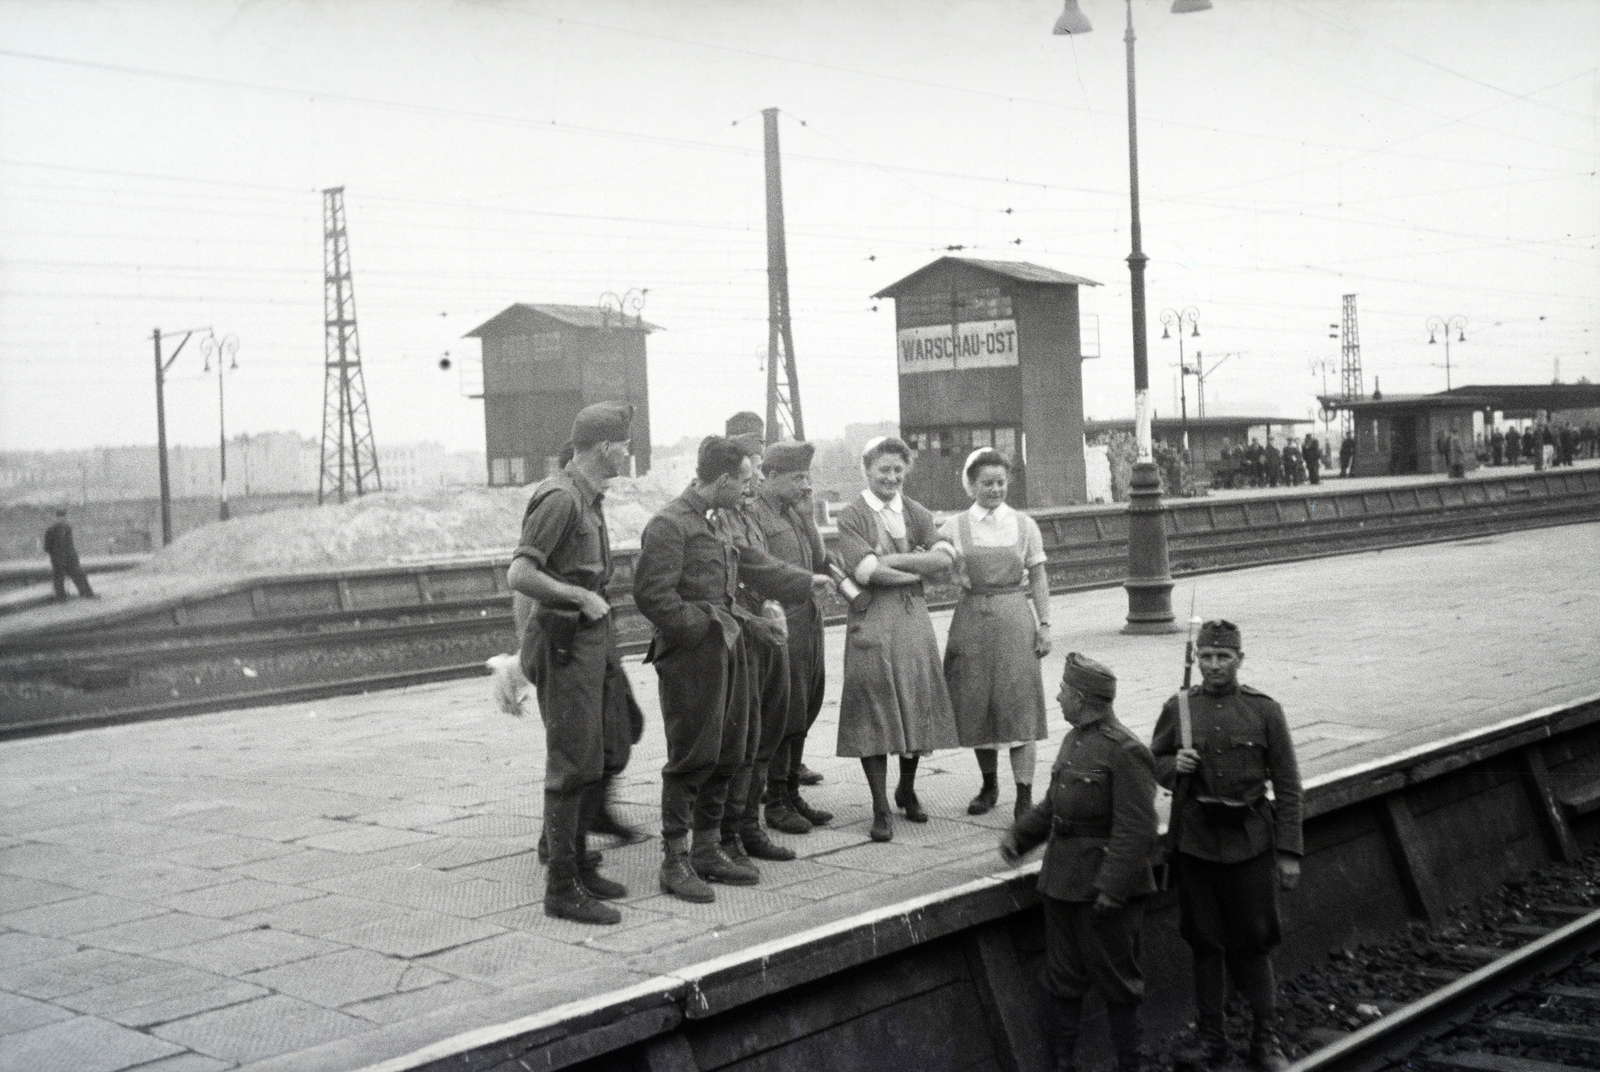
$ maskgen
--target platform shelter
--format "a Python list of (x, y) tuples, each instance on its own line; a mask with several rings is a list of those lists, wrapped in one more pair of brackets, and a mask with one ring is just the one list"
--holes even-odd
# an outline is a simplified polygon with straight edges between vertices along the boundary
[(1079, 287), (1100, 285), (1095, 281), (1029, 263), (942, 257), (878, 292), (874, 297), (895, 299), (900, 421), (903, 436), (918, 455), (906, 493), (934, 510), (959, 509), (970, 502), (962, 489), (960, 467), (972, 448), (991, 445), (1010, 456), (1014, 464), (1010, 502), (1017, 507), (1047, 507), (1083, 503), (1087, 499), (1084, 455)]
[(585, 406), (600, 401), (626, 401), (635, 407), (632, 436), (636, 474), (648, 472), (651, 458), (646, 345), (648, 333), (662, 329), (637, 317), (594, 306), (515, 303), (464, 336), (481, 340), (486, 444), (490, 486), (517, 486), (539, 480), (553, 471), (562, 446), (569, 437), (574, 417)]

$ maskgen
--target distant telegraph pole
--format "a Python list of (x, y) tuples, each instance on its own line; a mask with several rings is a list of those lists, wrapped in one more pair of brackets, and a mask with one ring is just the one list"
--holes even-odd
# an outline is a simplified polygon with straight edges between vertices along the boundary
[(349, 487), (357, 496), (382, 488), (360, 360), (359, 339), (342, 187), (324, 189), (325, 285), (325, 389), (318, 496), (319, 506), (331, 493), (343, 504)]
[(787, 272), (777, 108), (764, 109), (769, 303), (769, 339), (767, 351), (768, 386), (767, 390), (766, 435), (768, 443), (779, 440), (781, 427), (787, 427), (797, 440), (805, 437), (794, 351)]
[(164, 385), (165, 375), (191, 337), (198, 332), (209, 332), (211, 328), (196, 328), (180, 332), (184, 336), (170, 357), (163, 357), (163, 332), (158, 328), (153, 330), (154, 360), (157, 420), (158, 424), (158, 459), (160, 510), (163, 546), (170, 544), (172, 539), (171, 496), (165, 418)]

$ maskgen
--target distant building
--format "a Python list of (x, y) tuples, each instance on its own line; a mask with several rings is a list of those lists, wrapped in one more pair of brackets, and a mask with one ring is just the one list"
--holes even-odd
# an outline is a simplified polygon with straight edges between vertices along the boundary
[(1439, 449), (1440, 440), (1460, 436), (1466, 469), (1477, 467), (1475, 440), (1484, 430), (1506, 421), (1545, 421), (1577, 423), (1582, 412), (1600, 406), (1600, 385), (1578, 384), (1466, 385), (1449, 391), (1424, 395), (1391, 395), (1378, 393), (1358, 398), (1325, 395), (1320, 401), (1330, 410), (1349, 410), (1355, 421), (1356, 454), (1353, 474), (1359, 476), (1447, 472), (1449, 462)]
[(630, 402), (636, 407), (632, 436), (636, 475), (650, 468), (650, 432), (645, 337), (659, 326), (590, 306), (517, 303), (466, 334), (481, 341), (488, 483), (495, 486), (522, 485), (542, 478), (552, 470), (578, 411), (590, 403), (613, 400)]
[(895, 299), (901, 436), (918, 454), (907, 484), (907, 494), (935, 510), (966, 507), (960, 469), (969, 452), (979, 446), (995, 446), (1014, 461), (1010, 502), (1019, 507), (1047, 507), (1087, 502), (1084, 452), (1079, 287), (1100, 285), (1093, 281), (1029, 263), (942, 257), (875, 294)]

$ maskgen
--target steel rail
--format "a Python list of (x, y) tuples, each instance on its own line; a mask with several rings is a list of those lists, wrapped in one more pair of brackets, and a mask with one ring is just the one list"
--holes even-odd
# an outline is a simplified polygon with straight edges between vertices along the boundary
[(1556, 971), (1582, 955), (1600, 951), (1600, 910), (1596, 910), (1553, 932), (1356, 1031), (1349, 1036), (1292, 1064), (1288, 1072), (1376, 1072), (1405, 1063), (1409, 1055), (1420, 1045), (1442, 1035), (1470, 1019), (1481, 1005), (1503, 998), (1535, 978)]

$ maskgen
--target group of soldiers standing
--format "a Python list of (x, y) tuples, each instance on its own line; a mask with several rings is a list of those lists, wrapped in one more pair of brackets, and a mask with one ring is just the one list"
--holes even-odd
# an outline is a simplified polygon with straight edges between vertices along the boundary
[[(1237, 682), (1244, 651), (1237, 626), (1216, 620), (1201, 627), (1196, 648), (1203, 684), (1166, 702), (1148, 748), (1115, 717), (1116, 678), (1108, 668), (1075, 652), (1068, 656), (1058, 700), (1072, 728), (1053, 766), (1049, 788), (1034, 802), (1022, 802), (999, 850), (1008, 863), (1048, 842), (1039, 877), (1046, 931), (1043, 1017), (1056, 1071), (1072, 1069), (1083, 999), (1093, 989), (1106, 1000), (1119, 1072), (1139, 1069), (1138, 1010), (1145, 988), (1137, 951), (1140, 926), (1160, 861), (1178, 889), (1182, 935), (1193, 951), (1198, 1021), (1190, 1058), (1199, 1066), (1226, 1062), (1223, 1003), (1228, 979), (1243, 993), (1252, 1011), (1252, 1063), (1267, 1072), (1288, 1067), (1279, 1041), (1271, 951), (1279, 941), (1278, 892), (1298, 882), (1301, 841), (1301, 785), (1283, 711), (1270, 697)], [(794, 860), (762, 827), (798, 835), (833, 818), (800, 797), (805, 741), (822, 705), (823, 621), (818, 598), (835, 583), (810, 509), (810, 443), (764, 443), (757, 416), (742, 413), (701, 444), (693, 483), (652, 518), (642, 535), (633, 588), (634, 603), (655, 629), (646, 659), (657, 672), (667, 759), (661, 776), (662, 892), (695, 903), (715, 901), (714, 883), (753, 885), (761, 880), (756, 862)], [(550, 916), (592, 924), (616, 924), (625, 886), (602, 875), (587, 835), (606, 826), (606, 786), (625, 766), (644, 724), (621, 666), (605, 591), (613, 566), (602, 506), (605, 483), (628, 469), (632, 406), (604, 402), (581, 410), (573, 426), (571, 460), (534, 489), (509, 574), (522, 634), (519, 664), (537, 695), (546, 738), (545, 838), (549, 867), (543, 908)], [(1157, 839), (1157, 784), (1173, 791), (1168, 836)]]
[(1600, 456), (1600, 436), (1592, 425), (1586, 424), (1580, 429), (1569, 422), (1557, 426), (1541, 421), (1521, 431), (1514, 425), (1503, 431), (1496, 426), (1485, 441), (1480, 436), (1479, 451), (1481, 460), (1495, 466), (1518, 465), (1528, 461), (1540, 470), (1547, 464), (1555, 466), (1570, 465), (1578, 458), (1590, 459)]
[(1234, 447), (1224, 444), (1216, 471), (1225, 487), (1256, 487), (1297, 486), (1308, 482), (1313, 485), (1319, 484), (1324, 451), (1320, 442), (1313, 434), (1307, 434), (1302, 443), (1290, 438), (1281, 449), (1271, 439), (1264, 445), (1252, 438), (1247, 444)]

